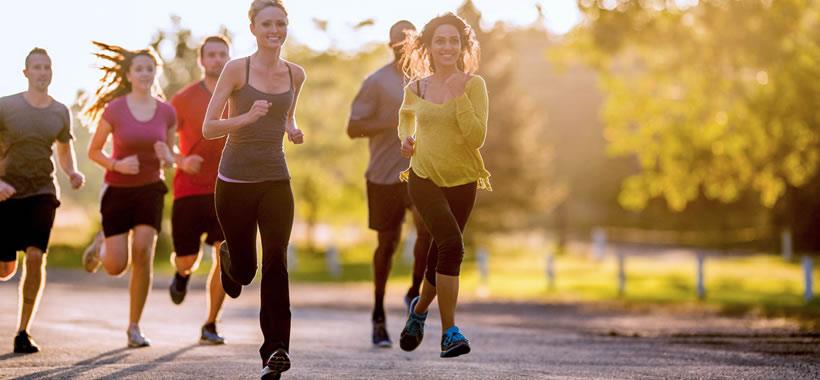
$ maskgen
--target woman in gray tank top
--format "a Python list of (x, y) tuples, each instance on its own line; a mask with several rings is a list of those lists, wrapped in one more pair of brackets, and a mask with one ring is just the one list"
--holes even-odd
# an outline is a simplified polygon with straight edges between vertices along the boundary
[[(222, 285), (228, 295), (237, 298), (243, 286), (251, 282), (257, 270), (256, 236), (257, 226), (261, 234), (262, 248), (262, 271), (260, 323), (264, 339), (260, 352), (263, 365), (261, 375), (263, 379), (279, 378), (280, 374), (291, 367), (288, 355), (291, 319), (286, 261), (286, 253), (293, 222), (294, 204), (283, 146), (284, 135), (295, 144), (303, 143), (303, 135), (296, 125), (294, 115), (297, 97), (306, 77), (302, 68), (279, 57), (287, 35), (288, 17), (284, 7), (279, 0), (254, 0), (249, 12), (250, 28), (257, 41), (257, 51), (250, 56), (229, 62), (222, 73), (210, 101), (203, 126), (203, 136), (208, 139), (228, 136), (220, 163), (215, 193), (215, 204), (218, 218), (226, 239), (220, 250)], [(226, 104), (230, 104), (230, 118), (219, 120)]]

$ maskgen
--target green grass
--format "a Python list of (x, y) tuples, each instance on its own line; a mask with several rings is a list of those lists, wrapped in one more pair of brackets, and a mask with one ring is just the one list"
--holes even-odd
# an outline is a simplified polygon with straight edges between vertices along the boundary
[[(706, 299), (697, 300), (695, 280), (696, 261), (694, 257), (686, 255), (644, 256), (628, 256), (625, 261), (626, 275), (625, 293), (620, 297), (617, 285), (617, 263), (614, 257), (608, 256), (599, 262), (582, 253), (569, 253), (555, 258), (555, 286), (550, 290), (545, 276), (546, 256), (537, 249), (523, 245), (516, 246), (513, 239), (508, 238), (491, 245), (490, 272), (486, 282), (481, 281), (474, 255), (468, 253), (462, 266), (461, 294), (489, 299), (531, 302), (596, 302), (631, 308), (647, 308), (662, 307), (672, 309), (711, 310), (728, 315), (752, 315), (797, 318), (813, 329), (820, 328), (820, 297), (807, 304), (803, 300), (803, 274), (799, 262), (786, 262), (776, 255), (759, 255), (739, 257), (707, 257), (705, 264)], [(368, 240), (340, 250), (341, 275), (334, 277), (327, 272), (324, 253), (298, 249), (296, 270), (291, 271), (291, 280), (297, 282), (350, 283), (371, 281), (372, 242)], [(49, 266), (79, 268), (81, 248), (55, 244), (49, 253)], [(395, 256), (389, 287), (405, 287), (409, 283), (411, 266), (402, 260), (401, 246)], [(168, 255), (170, 243), (161, 237), (154, 269), (159, 273), (169, 274), (173, 271)], [(814, 269), (815, 282), (820, 281), (820, 262)], [(198, 272), (205, 273), (210, 265), (201, 265)], [(820, 286), (815, 286), (816, 293), (820, 293)]]

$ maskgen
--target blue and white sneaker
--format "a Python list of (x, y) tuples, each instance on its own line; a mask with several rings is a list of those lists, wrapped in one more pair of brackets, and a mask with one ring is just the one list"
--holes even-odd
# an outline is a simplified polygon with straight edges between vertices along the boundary
[(400, 347), (405, 351), (412, 351), (418, 347), (422, 341), (424, 334), (424, 326), (428, 313), (418, 314), (413, 311), (420, 298), (416, 297), (410, 302), (410, 312), (405, 326), (401, 333), (400, 340)]
[(443, 334), (441, 342), (441, 349), (440, 358), (451, 358), (466, 354), (470, 352), (469, 340), (462, 334), (457, 326), (452, 326)]

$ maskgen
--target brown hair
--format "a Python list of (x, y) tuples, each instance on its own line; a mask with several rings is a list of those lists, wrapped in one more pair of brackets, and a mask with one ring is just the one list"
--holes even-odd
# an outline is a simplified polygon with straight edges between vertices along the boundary
[(44, 55), (50, 59), (50, 57), (45, 49), (37, 47), (34, 47), (27, 55), (25, 59), (25, 67), (28, 68), (29, 63), (29, 59), (34, 55), (39, 54)]
[(213, 35), (205, 38), (202, 42), (199, 47), (199, 57), (203, 57), (204, 49), (205, 45), (211, 42), (215, 42), (222, 43), (230, 50), (230, 43), (226, 37), (222, 35)]
[(457, 64), (458, 68), (466, 73), (473, 74), (478, 70), (480, 58), (480, 47), (473, 30), (463, 19), (450, 12), (434, 18), (425, 25), (421, 33), (410, 33), (408, 41), (404, 45), (404, 56), (402, 60), (402, 69), (405, 75), (411, 80), (417, 80), (432, 74), (435, 70), (429, 51), (432, 44), (433, 35), (438, 27), (444, 25), (452, 25), (458, 30), (461, 43), (461, 56)]
[(275, 7), (280, 9), (284, 12), (287, 17), (288, 13), (282, 1), (280, 0), (254, 0), (251, 5), (248, 15), (252, 24), (255, 18), (259, 12), (268, 7)]
[[(99, 82), (99, 86), (95, 92), (93, 98), (86, 102), (86, 106), (82, 114), (83, 118), (87, 125), (93, 127), (107, 104), (116, 98), (128, 94), (132, 89), (132, 84), (127, 80), (126, 75), (130, 69), (134, 59), (139, 56), (147, 56), (156, 64), (158, 73), (161, 68), (161, 61), (155, 51), (149, 48), (133, 51), (114, 45), (110, 45), (96, 41), (91, 42), (101, 51), (93, 55), (108, 62), (99, 68), (103, 71), (103, 76)], [(156, 95), (163, 97), (162, 90), (155, 84), (151, 91)]]

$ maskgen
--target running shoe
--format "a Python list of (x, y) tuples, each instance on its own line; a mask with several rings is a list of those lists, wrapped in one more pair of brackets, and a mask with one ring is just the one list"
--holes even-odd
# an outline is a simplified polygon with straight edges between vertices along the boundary
[(14, 340), (14, 348), (13, 352), (16, 353), (25, 354), (36, 353), (40, 351), (39, 347), (30, 335), (25, 331), (20, 331), (17, 335)]
[(443, 334), (441, 342), (441, 349), (440, 358), (451, 358), (466, 354), (470, 352), (469, 340), (462, 334), (457, 326), (452, 326)]
[(372, 334), (372, 342), (375, 347), (388, 348), (392, 347), (392, 342), (388, 334), (386, 327), (386, 322), (384, 319), (372, 320), (373, 327)]
[(415, 307), (421, 298), (417, 297), (410, 302), (410, 312), (405, 326), (401, 333), (400, 340), (400, 347), (405, 351), (412, 351), (418, 347), (422, 341), (424, 333), (424, 326), (428, 313), (419, 314), (413, 311)]
[(242, 289), (242, 285), (231, 278), (229, 272), (230, 274), (231, 262), (227, 242), (224, 240), (220, 246), (219, 256), (220, 254), (221, 279), (222, 285), (227, 295), (233, 298), (237, 298), (240, 294)]
[(261, 379), (279, 379), (282, 373), (288, 370), (291, 364), (290, 359), (287, 353), (283, 348), (279, 348), (271, 355), (261, 373)]
[(83, 266), (86, 271), (90, 273), (93, 273), (97, 271), (101, 264), (100, 255), (100, 249), (102, 245), (104, 238), (103, 233), (99, 232), (95, 237), (91, 244), (86, 248), (83, 254), (82, 259)]
[(173, 279), (169, 289), (170, 296), (173, 303), (178, 305), (183, 302), (187, 292), (187, 287), (190, 277), (191, 276), (183, 276), (176, 272)]
[(138, 326), (130, 326), (127, 331), (128, 341), (128, 348), (134, 348), (147, 347), (151, 344), (149, 339), (143, 336)]
[(224, 337), (221, 336), (217, 333), (215, 323), (209, 323), (202, 326), (201, 331), (200, 344), (207, 345), (220, 345), (225, 343)]

